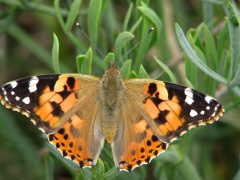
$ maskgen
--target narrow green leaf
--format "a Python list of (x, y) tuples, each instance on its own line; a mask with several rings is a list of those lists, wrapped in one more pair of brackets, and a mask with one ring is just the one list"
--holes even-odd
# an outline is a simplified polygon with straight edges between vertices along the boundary
[(206, 54), (207, 62), (208, 66), (212, 68), (216, 71), (217, 69), (217, 53), (216, 48), (213, 37), (212, 36), (212, 35), (206, 25), (204, 25), (204, 34), (206, 49)]
[(57, 148), (53, 146), (53, 145), (46, 141), (44, 145), (46, 146), (51, 153), (53, 155), (63, 164), (64, 164), (67, 169), (68, 169), (69, 173), (71, 173), (74, 177), (79, 168), (74, 162), (69, 160), (69, 159), (64, 158), (60, 152), (55, 149)]
[(83, 172), (82, 168), (81, 170), (80, 168), (76, 175), (74, 179), (75, 180), (88, 180), (84, 173)]
[(53, 43), (52, 54), (52, 58), (53, 68), (55, 73), (60, 73), (59, 64), (59, 42), (57, 37), (54, 32), (53, 37)]
[(105, 170), (104, 165), (101, 159), (99, 158), (98, 158), (96, 166), (93, 168), (92, 173), (91, 180), (102, 180), (105, 178), (103, 177), (104, 175)]
[(133, 3), (130, 3), (130, 5), (126, 14), (123, 25), (123, 31), (127, 31), (127, 27), (131, 16), (132, 11)]
[[(136, 52), (137, 56), (135, 59), (135, 62), (133, 68), (134, 71), (138, 72), (139, 70), (139, 68), (142, 63), (142, 61), (144, 57), (148, 50), (149, 50), (152, 39), (155, 39), (155, 41), (157, 40), (155, 36), (154, 37), (155, 32), (154, 31), (150, 34), (148, 34), (151, 26), (152, 28), (152, 23), (148, 18), (144, 16), (141, 24), (141, 28), (138, 29), (138, 31), (142, 31), (139, 33), (138, 40), (139, 38), (138, 42), (140, 42), (140, 43), (136, 49), (137, 53)], [(144, 39), (142, 38), (145, 37)]]
[(235, 87), (240, 84), (240, 61), (240, 36), (239, 21), (238, 16), (235, 11), (230, 1), (229, 0), (227, 7), (227, 16), (229, 25), (229, 29), (231, 46), (231, 62), (229, 74), (229, 80), (233, 80), (229, 83), (231, 87)]
[(181, 162), (182, 163), (180, 163), (175, 167), (179, 170), (183, 177), (183, 179), (188, 180), (201, 180), (201, 179), (194, 166), (187, 156), (185, 156)]
[[(198, 77), (198, 71), (197, 67), (189, 58), (186, 54), (184, 54), (184, 58), (185, 68), (186, 77), (193, 83), (194, 83), (194, 86), (197, 87)], [(194, 44), (194, 40), (192, 36), (192, 32), (190, 35), (190, 32), (187, 36), (187, 39), (189, 43), (194, 49), (196, 52), (197, 47)], [(196, 40), (198, 39), (197, 37)]]
[[(156, 34), (160, 35), (161, 29), (162, 29), (162, 25), (161, 21), (158, 16), (153, 10), (146, 6), (141, 3), (142, 6), (138, 7), (138, 8), (142, 13), (145, 16), (155, 25), (156, 33)], [(150, 27), (149, 28), (150, 30)]]
[(118, 61), (121, 61), (122, 60), (122, 56), (121, 55), (122, 49), (128, 41), (132, 40), (135, 36), (131, 33), (129, 32), (123, 32), (119, 34), (115, 42), (116, 53), (116, 57)]
[(137, 53), (136, 61), (133, 68), (136, 71), (138, 71), (141, 64), (144, 56), (151, 46), (159, 39), (160, 33), (162, 27), (161, 21), (154, 11), (148, 7), (142, 2), (141, 1), (141, 6), (138, 7), (138, 8), (144, 16), (142, 25), (139, 38), (143, 38), (144, 36), (149, 30), (152, 26), (153, 23), (155, 27), (155, 29), (151, 36), (148, 36), (145, 40), (144, 38), (144, 43), (140, 43), (139, 48), (138, 55)]
[(142, 65), (140, 65), (138, 77), (141, 78), (146, 79), (150, 79), (150, 78)]
[(138, 76), (136, 72), (135, 71), (131, 71), (131, 73), (130, 77), (133, 78), (138, 78)]
[(63, 30), (65, 29), (64, 26), (65, 28), (65, 23), (61, 14), (60, 5), (60, 0), (54, 0), (54, 6), (56, 14), (57, 19), (59, 23)]
[(217, 40), (218, 38), (217, 46), (218, 44), (217, 49), (217, 59), (220, 61), (223, 57), (223, 55), (227, 46), (229, 39), (229, 34), (228, 23), (227, 20), (225, 24), (218, 35)]
[(131, 63), (132, 61), (131, 60), (127, 60), (122, 66), (120, 70), (120, 73), (123, 79), (129, 78), (130, 77), (131, 69)]
[(92, 58), (92, 50), (90, 47), (86, 54), (85, 59), (82, 64), (81, 68), (81, 72), (85, 74), (89, 74), (90, 76), (91, 72)]
[(85, 55), (78, 55), (76, 58), (77, 69), (78, 73), (82, 73), (81, 70), (82, 63), (85, 59)]
[(54, 163), (53, 159), (50, 154), (45, 154), (44, 158), (45, 164), (46, 180), (53, 180), (54, 178), (54, 170), (53, 166), (54, 168)]
[(104, 180), (111, 180), (118, 176), (121, 172), (114, 167), (114, 168), (111, 169), (104, 174)]
[(200, 69), (204, 72), (211, 77), (224, 84), (227, 85), (227, 80), (223, 77), (219, 75), (216, 73), (200, 60), (188, 42), (182, 30), (178, 24), (176, 22), (175, 27), (175, 28), (178, 40), (180, 44), (180, 45), (184, 51), (188, 56), (198, 67)]
[(140, 17), (136, 23), (132, 25), (132, 26), (129, 32), (133, 33), (139, 26), (142, 21), (142, 17)]
[(81, 3), (81, 0), (75, 0), (73, 1), (72, 2), (72, 3), (68, 16), (65, 27), (65, 30), (66, 32), (71, 30), (79, 11)]
[(99, 26), (101, 18), (102, 4), (102, 0), (91, 0), (89, 5), (88, 16), (88, 26), (89, 36), (91, 40), (94, 44), (97, 44), (98, 35), (99, 31)]
[(175, 76), (173, 74), (169, 68), (163, 63), (154, 56), (155, 61), (161, 66), (168, 75), (170, 77), (171, 81), (171, 82), (176, 83), (177, 83)]
[[(37, 42), (32, 39), (29, 35), (16, 25), (13, 22), (9, 28), (7, 32), (7, 33), (18, 41), (25, 46), (36, 56), (44, 63), (47, 67), (52, 68), (52, 63), (51, 58), (52, 60), (51, 54), (47, 51)], [(62, 71), (68, 71), (70, 70), (66, 67), (61, 67)]]
[(106, 57), (105, 57), (103, 61), (105, 70), (107, 68), (105, 67), (109, 67), (107, 66), (111, 63), (109, 62), (115, 61), (115, 54), (113, 53), (108, 53)]

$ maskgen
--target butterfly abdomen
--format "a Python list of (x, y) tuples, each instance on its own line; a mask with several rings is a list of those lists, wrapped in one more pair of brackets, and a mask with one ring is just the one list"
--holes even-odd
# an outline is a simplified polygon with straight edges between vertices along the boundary
[(104, 135), (108, 142), (110, 143), (115, 136), (116, 135), (117, 127), (117, 114), (119, 107), (120, 102), (122, 98), (123, 92), (123, 82), (119, 73), (119, 72), (114, 69), (108, 69), (110, 70), (106, 73), (109, 75), (103, 77), (100, 83), (100, 87), (102, 90), (100, 96), (100, 106), (102, 109), (102, 117), (101, 117)]

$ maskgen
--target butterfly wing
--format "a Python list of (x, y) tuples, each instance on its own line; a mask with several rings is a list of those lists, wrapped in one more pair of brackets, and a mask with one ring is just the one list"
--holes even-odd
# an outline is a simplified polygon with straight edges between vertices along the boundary
[[(128, 80), (125, 82), (128, 89), (128, 92), (135, 96), (135, 100), (144, 107), (147, 116), (149, 116), (156, 126), (150, 127), (155, 129), (157, 126), (161, 133), (160, 134), (163, 138), (162, 140), (169, 142), (177, 138), (184, 133), (193, 127), (197, 126), (202, 125), (210, 124), (219, 119), (219, 117), (223, 114), (224, 110), (223, 106), (213, 98), (200, 92), (190, 88), (175, 84), (171, 83), (153, 80), (138, 79), (134, 80)], [(136, 94), (136, 91), (134, 95), (134, 89), (138, 89)], [(143, 94), (146, 96), (139, 96), (139, 94)]]
[(96, 157), (99, 155), (104, 139), (100, 129), (96, 129), (99, 122), (93, 122), (96, 118), (97, 109), (95, 105), (96, 99), (93, 98), (97, 91), (96, 87), (101, 78), (91, 76), (75, 74), (55, 74), (53, 75), (44, 75), (25, 78), (10, 82), (0, 88), (0, 99), (3, 105), (16, 111), (20, 112), (30, 118), (37, 127), (45, 133), (49, 134), (49, 141), (57, 147), (62, 152), (63, 156), (69, 157), (83, 167), (86, 166), (92, 166), (96, 161)]
[[(120, 114), (118, 118), (118, 130), (115, 138), (112, 144), (112, 147), (116, 165), (120, 170), (124, 170), (131, 171), (133, 168), (145, 163), (165, 150), (169, 142), (173, 141), (193, 127), (201, 125), (209, 124), (217, 120), (224, 113), (224, 108), (214, 99), (198, 91), (182, 86), (170, 83), (145, 79), (130, 79), (124, 81), (126, 87), (123, 94), (126, 95), (123, 99), (122, 105), (120, 109)], [(131, 112), (127, 112), (129, 108)]]

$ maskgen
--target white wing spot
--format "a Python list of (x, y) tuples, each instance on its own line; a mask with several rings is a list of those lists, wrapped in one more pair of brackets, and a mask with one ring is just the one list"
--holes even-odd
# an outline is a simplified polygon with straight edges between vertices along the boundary
[(206, 109), (209, 110), (210, 110), (210, 106), (207, 106)]
[(203, 115), (205, 114), (205, 111), (201, 111), (200, 114)]
[(186, 88), (184, 92), (186, 96), (185, 101), (187, 104), (192, 105), (193, 101), (194, 102), (193, 98), (193, 94), (191, 89), (190, 88)]
[(16, 87), (18, 83), (16, 81), (12, 81), (10, 84), (12, 88), (15, 88)]
[(216, 112), (215, 112), (210, 116), (215, 117), (216, 116)]
[(210, 103), (211, 102), (213, 98), (209, 96), (207, 96), (206, 95), (205, 100), (209, 105)]
[(32, 78), (29, 83), (29, 88), (28, 88), (30, 92), (31, 93), (37, 90), (37, 86), (36, 86), (39, 81), (39, 78), (35, 76), (33, 77)]
[(191, 110), (190, 115), (192, 117), (199, 115), (198, 114), (195, 110)]
[(3, 95), (7, 95), (7, 94), (6, 90), (2, 87)]
[(218, 109), (219, 104), (216, 106), (215, 106), (214, 110), (217, 111)]
[(29, 97), (25, 97), (22, 101), (26, 104), (29, 104), (30, 102), (30, 98)]
[(20, 99), (20, 97), (16, 96), (15, 98), (18, 102)]
[(13, 91), (11, 91), (11, 95), (15, 95), (15, 92)]
[(8, 96), (4, 96), (5, 101), (9, 101), (7, 97)]

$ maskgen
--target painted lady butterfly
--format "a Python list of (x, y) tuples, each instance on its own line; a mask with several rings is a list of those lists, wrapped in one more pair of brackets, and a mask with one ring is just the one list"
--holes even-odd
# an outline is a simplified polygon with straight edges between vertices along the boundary
[(88, 75), (74, 74), (65, 74), (43, 75), (24, 78), (7, 83), (0, 88), (0, 99), (2, 104), (29, 117), (38, 128), (48, 135), (49, 141), (59, 149), (64, 157), (67, 157), (76, 162), (82, 167), (91, 167), (95, 165), (98, 157), (106, 139), (111, 145), (114, 159), (116, 166), (119, 170), (123, 170), (130, 171), (142, 164), (148, 163), (155, 157), (166, 150), (169, 143), (176, 139), (193, 127), (212, 123), (217, 120), (224, 113), (224, 107), (211, 97), (200, 92), (180, 85), (149, 79), (122, 79), (119, 68), (112, 61), (101, 78)]

